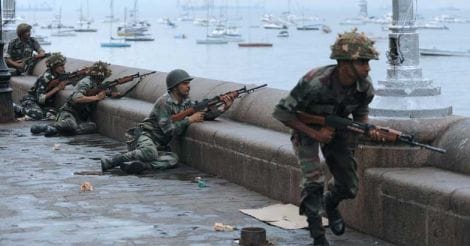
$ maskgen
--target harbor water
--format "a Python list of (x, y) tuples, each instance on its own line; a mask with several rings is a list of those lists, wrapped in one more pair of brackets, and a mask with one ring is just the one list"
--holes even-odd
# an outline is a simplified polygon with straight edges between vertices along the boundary
[[(238, 9), (230, 8), (223, 14), (229, 18), (228, 24), (239, 26), (244, 42), (271, 42), (273, 47), (241, 48), (235, 43), (212, 45), (203, 45), (195, 43), (197, 39), (203, 39), (207, 33), (213, 30), (214, 26), (208, 28), (194, 25), (193, 22), (175, 21), (182, 11), (175, 6), (167, 11), (159, 9), (154, 10), (146, 8), (145, 1), (139, 4), (140, 17), (151, 23), (150, 32), (156, 40), (147, 42), (129, 42), (132, 47), (122, 48), (102, 48), (99, 43), (109, 41), (111, 24), (101, 22), (105, 15), (109, 15), (110, 11), (107, 4), (101, 4), (99, 9), (93, 7), (90, 11), (94, 17), (93, 27), (99, 30), (94, 33), (78, 33), (73, 37), (57, 37), (49, 36), (53, 31), (39, 27), (48, 24), (56, 13), (52, 12), (24, 12), (18, 11), (17, 15), (22, 16), (25, 22), (40, 24), (34, 27), (34, 34), (47, 35), (52, 44), (44, 47), (47, 51), (55, 52), (59, 51), (69, 57), (95, 61), (100, 60), (116, 64), (167, 72), (176, 68), (181, 68), (196, 76), (248, 84), (259, 84), (268, 83), (269, 87), (290, 90), (305, 73), (314, 67), (336, 63), (329, 58), (330, 48), (338, 33), (350, 30), (354, 27), (339, 24), (341, 19), (354, 16), (358, 10), (353, 7), (349, 12), (326, 9), (298, 8), (297, 15), (316, 16), (322, 19), (319, 23), (327, 25), (332, 29), (331, 34), (320, 31), (298, 31), (293, 25), (288, 28), (289, 37), (277, 37), (280, 30), (268, 30), (263, 28), (260, 19), (270, 9), (258, 7), (250, 8), (242, 6)], [(424, 77), (432, 80), (436, 86), (440, 86), (445, 104), (452, 105), (454, 114), (470, 116), (470, 57), (440, 57), (422, 56), (420, 61)], [(420, 47), (465, 51), (470, 49), (470, 23), (446, 23), (448, 30), (419, 30), (420, 38)], [(357, 28), (376, 40), (381, 60), (369, 62), (372, 69), (370, 74), (374, 82), (385, 79), (388, 66), (386, 56), (388, 45), (388, 31), (378, 24), (357, 25)], [(65, 25), (77, 25), (78, 13), (65, 11), (62, 20)], [(176, 29), (159, 23), (161, 18), (167, 17), (174, 20)], [(443, 13), (439, 11), (421, 12), (417, 12), (426, 19)], [(123, 19), (124, 12), (121, 2), (114, 11), (116, 17)], [(203, 17), (207, 15), (205, 10), (201, 9), (190, 12), (193, 17)], [(458, 16), (470, 17), (469, 10), (459, 10)], [(392, 9), (386, 10), (374, 10), (377, 16), (381, 16)], [(115, 33), (118, 23), (114, 23), (111, 35), (117, 37)], [(272, 15), (280, 15), (282, 9), (272, 10)], [(128, 9), (133, 7), (133, 1), (126, 1)], [(174, 37), (183, 34), (188, 38), (183, 39)], [(219, 9), (213, 14), (219, 16)]]

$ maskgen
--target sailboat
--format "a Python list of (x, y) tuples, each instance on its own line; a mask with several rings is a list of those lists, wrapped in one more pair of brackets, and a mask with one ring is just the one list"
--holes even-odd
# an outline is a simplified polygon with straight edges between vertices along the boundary
[[(210, 36), (209, 33), (209, 22), (208, 25), (206, 27), (206, 34), (205, 39), (200, 39), (196, 40), (196, 43), (199, 44), (227, 44), (228, 42), (227, 40), (222, 37), (216, 36)], [(206, 6), (207, 12), (207, 20), (209, 20), (209, 11), (212, 4), (214, 3), (210, 4), (209, 5), (209, 0), (207, 0)]]
[(61, 22), (61, 17), (62, 9), (60, 6), (59, 11), (59, 15), (57, 16), (58, 24), (57, 32), (51, 34), (51, 36), (60, 37), (67, 37), (76, 36), (76, 34), (72, 32), (74, 31), (72, 30), (61, 30), (63, 26)]
[[(80, 5), (80, 9), (79, 10), (80, 14), (78, 24), (79, 24), (79, 28), (75, 28), (74, 31), (77, 32), (97, 32), (97, 29), (95, 28), (90, 28), (90, 26), (93, 22), (91, 18), (89, 16), (89, 10), (88, 6), (89, 4), (88, 0), (87, 1), (87, 16), (86, 18), (84, 17), (83, 12), (82, 5)], [(86, 28), (83, 27), (83, 25), (86, 25)]]
[[(109, 33), (110, 38), (109, 42), (105, 42), (101, 43), (101, 47), (112, 48), (130, 47), (131, 45), (127, 43), (123, 42), (114, 42), (112, 41), (117, 39), (115, 38), (113, 38), (112, 33), (113, 28), (112, 27), (112, 23), (114, 22), (110, 22), (110, 35)], [(111, 20), (114, 19), (113, 10), (113, 0), (110, 0), (110, 5), (111, 13), (110, 18)]]

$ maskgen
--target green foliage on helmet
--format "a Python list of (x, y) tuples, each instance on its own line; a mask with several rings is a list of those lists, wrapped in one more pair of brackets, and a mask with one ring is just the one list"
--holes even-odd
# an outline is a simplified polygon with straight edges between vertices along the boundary
[(90, 67), (90, 73), (88, 73), (92, 76), (100, 77), (101, 78), (105, 78), (109, 77), (112, 73), (112, 72), (109, 68), (109, 66), (110, 64), (100, 61), (96, 62)]
[(369, 60), (373, 59), (378, 60), (379, 54), (374, 45), (375, 42), (369, 38), (363, 33), (358, 33), (356, 28), (349, 32), (344, 32), (343, 34), (339, 34), (335, 42), (331, 47), (332, 51), (330, 57), (331, 59), (342, 60), (350, 60), (365, 59)]
[(22, 23), (18, 25), (16, 31), (18, 37), (19, 37), (24, 33), (31, 30), (32, 28), (32, 26), (26, 23)]
[(169, 90), (174, 87), (181, 83), (187, 81), (191, 81), (193, 78), (184, 70), (180, 69), (176, 69), (174, 70), (173, 70), (167, 75), (166, 80), (167, 89)]
[(60, 52), (55, 52), (57, 53), (52, 53), (50, 57), (46, 60), (46, 66), (49, 68), (53, 68), (56, 66), (61, 65), (65, 65), (66, 59)]

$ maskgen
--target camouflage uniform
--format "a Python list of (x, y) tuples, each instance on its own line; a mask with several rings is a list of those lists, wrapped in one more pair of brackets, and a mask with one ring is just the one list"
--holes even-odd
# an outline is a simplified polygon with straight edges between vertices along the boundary
[[(311, 235), (314, 238), (324, 237), (325, 232), (319, 215), (325, 205), (323, 197), (324, 179), (324, 167), (320, 164), (319, 149), (321, 149), (327, 165), (334, 179), (330, 191), (326, 193), (331, 206), (334, 211), (341, 200), (354, 198), (358, 190), (358, 177), (356, 173), (357, 164), (353, 156), (353, 151), (355, 147), (355, 136), (345, 131), (336, 131), (333, 140), (323, 145), (302, 132), (293, 129), (291, 139), (302, 173), (300, 213), (306, 215)], [(290, 122), (297, 119), (296, 112), (301, 111), (316, 115), (336, 115), (345, 118), (352, 114), (354, 119), (362, 119), (369, 114), (368, 106), (374, 96), (374, 90), (370, 78), (357, 80), (355, 84), (349, 87), (342, 86), (336, 75), (337, 65), (330, 65), (311, 70), (299, 80), (298, 84), (291, 90), (288, 96), (284, 98), (277, 104), (272, 116), (282, 122)], [(373, 43), (362, 34), (358, 35), (355, 31), (340, 35), (332, 49), (332, 59), (342, 60), (371, 59), (377, 59), (378, 54), (372, 46)], [(311, 124), (309, 127), (319, 131), (323, 126)], [(322, 243), (317, 245), (328, 245), (327, 241)]]
[(35, 120), (48, 120), (54, 119), (57, 113), (54, 107), (55, 95), (51, 97), (46, 99), (46, 95), (47, 91), (48, 83), (56, 78), (52, 72), (51, 69), (47, 69), (36, 81), (34, 86), (30, 89), (28, 93), (21, 101), (22, 112), (26, 115)]
[[(20, 38), (15, 38), (9, 42), (7, 51), (6, 56), (7, 57), (14, 61), (21, 60), (27, 60), (33, 58), (33, 52), (35, 51), (38, 53), (43, 50), (38, 42), (35, 38), (31, 37), (25, 42), (21, 41)], [(27, 72), (29, 75), (34, 67), (34, 65), (39, 61), (37, 61), (27, 66), (25, 62), (25, 69), (28, 69), (28, 71), (24, 70), (18, 70), (19, 73)]]
[[(174, 136), (183, 134), (190, 123), (187, 118), (180, 121), (173, 122), (170, 117), (193, 106), (193, 102), (188, 98), (183, 99), (180, 104), (169, 94), (165, 94), (157, 100), (149, 116), (139, 125), (137, 129), (132, 129), (131, 139), (128, 143), (129, 152), (122, 154), (123, 161), (139, 160), (150, 164), (153, 169), (162, 169), (169, 168), (177, 164), (178, 160), (177, 155), (171, 152), (168, 145)], [(206, 113), (205, 120), (213, 120), (224, 112), (213, 109)]]
[(79, 81), (75, 87), (73, 93), (68, 98), (65, 104), (61, 108), (56, 122), (51, 125), (57, 129), (61, 133), (67, 135), (81, 134), (85, 134), (92, 133), (96, 131), (96, 124), (90, 121), (90, 117), (92, 113), (96, 108), (97, 102), (83, 103), (75, 103), (73, 100), (80, 97), (85, 96), (87, 91), (92, 89), (98, 87), (98, 83), (88, 76)]

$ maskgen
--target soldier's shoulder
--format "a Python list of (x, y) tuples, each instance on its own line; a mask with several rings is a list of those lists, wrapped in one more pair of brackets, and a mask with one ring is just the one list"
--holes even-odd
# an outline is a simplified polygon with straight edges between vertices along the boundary
[(327, 66), (317, 67), (312, 69), (305, 74), (302, 78), (301, 81), (308, 84), (312, 86), (322, 86), (320, 85), (325, 84), (328, 82), (327, 80), (334, 69), (335, 65), (329, 65)]

